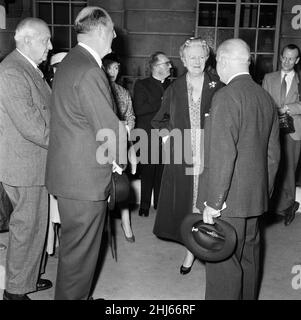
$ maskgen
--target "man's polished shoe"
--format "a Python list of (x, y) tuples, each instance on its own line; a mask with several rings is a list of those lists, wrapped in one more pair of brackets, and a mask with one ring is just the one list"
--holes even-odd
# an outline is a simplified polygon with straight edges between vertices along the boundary
[(3, 296), (3, 300), (32, 300), (25, 294), (14, 294), (10, 293), (5, 290), (4, 289)]
[(294, 220), (296, 211), (298, 210), (300, 204), (299, 203), (295, 201), (294, 204), (287, 209), (286, 208), (285, 213), (284, 222), (285, 226), (287, 226)]
[(46, 279), (42, 279), (40, 278), (37, 283), (37, 291), (40, 291), (50, 289), (52, 286), (52, 282), (50, 280)]
[(143, 216), (148, 217), (149, 215), (149, 209), (141, 209), (143, 208), (139, 209), (139, 216)]

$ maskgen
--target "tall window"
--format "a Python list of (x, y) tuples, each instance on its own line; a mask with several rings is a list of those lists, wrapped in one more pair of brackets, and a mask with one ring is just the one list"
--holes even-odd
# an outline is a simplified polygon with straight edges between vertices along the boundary
[(229, 38), (241, 38), (247, 42), (250, 47), (253, 60), (252, 71), (254, 78), (260, 83), (265, 73), (275, 70), (277, 66), (278, 50), (282, 0), (229, 0), (225, 1), (219, 0), (198, 0), (198, 5), (196, 29), (196, 34), (205, 38), (215, 50), (220, 43)]
[(35, 0), (34, 11), (34, 16), (38, 17), (46, 21), (51, 29), (54, 52), (61, 51), (67, 51), (76, 44), (76, 35), (73, 29), (74, 20), (81, 9), (82, 10), (87, 4), (87, 0)]

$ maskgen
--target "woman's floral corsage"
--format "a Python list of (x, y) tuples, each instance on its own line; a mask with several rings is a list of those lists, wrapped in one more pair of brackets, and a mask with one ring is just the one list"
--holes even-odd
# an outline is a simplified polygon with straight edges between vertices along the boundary
[(214, 88), (216, 86), (217, 82), (213, 81), (209, 83), (209, 88)]

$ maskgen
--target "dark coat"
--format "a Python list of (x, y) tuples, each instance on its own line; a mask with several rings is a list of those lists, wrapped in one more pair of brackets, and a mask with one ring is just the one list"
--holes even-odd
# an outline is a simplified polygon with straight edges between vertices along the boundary
[[(96, 159), (97, 150), (100, 145), (96, 137), (100, 129), (110, 129), (115, 133), (116, 145), (108, 143), (109, 150), (116, 153), (117, 164), (121, 158), (126, 159), (126, 133), (123, 126), (119, 128), (120, 121), (114, 112), (114, 104), (108, 80), (103, 70), (99, 66), (94, 58), (86, 49), (77, 44), (68, 54), (61, 63), (55, 75), (53, 86), (52, 104), (50, 128), (50, 137), (46, 173), (46, 185), (49, 192), (57, 196), (70, 199), (95, 201), (104, 200), (108, 197), (111, 180), (112, 164), (99, 164)], [(118, 152), (119, 139), (122, 139), (120, 154)]]
[(227, 208), (222, 211), (222, 216), (229, 217), (239, 217), (243, 218), (261, 215), (267, 211), (269, 199), (273, 188), (274, 179), (276, 174), (280, 157), (279, 134), (279, 127), (276, 107), (270, 95), (251, 79), (250, 75), (238, 75), (228, 85), (220, 90), (213, 98), (210, 116), (206, 117), (205, 130), (209, 134), (205, 136), (205, 166), (199, 182), (199, 194), (197, 207), (203, 210), (205, 200), (210, 207), (219, 210), (225, 201)]
[(140, 128), (145, 130), (148, 134), (152, 128), (151, 121), (159, 110), (161, 106), (162, 98), (164, 91), (169, 84), (171, 80), (166, 79), (163, 84), (158, 80), (152, 77), (149, 77), (144, 79), (136, 81), (134, 88), (133, 106), (136, 119), (136, 128)]
[[(159, 197), (157, 214), (153, 232), (159, 237), (165, 238), (181, 242), (180, 231), (180, 226), (182, 221), (186, 215), (192, 212), (193, 192), (193, 175), (186, 175), (186, 169), (191, 168), (191, 159), (187, 159), (186, 163), (176, 164), (165, 164), (162, 178), (160, 195)], [(163, 97), (162, 107), (155, 117), (152, 122), (153, 127), (159, 129), (169, 129), (167, 130), (179, 129), (183, 137), (184, 131), (191, 128), (189, 113), (187, 85), (185, 74), (173, 82), (166, 91)], [(205, 114), (209, 112), (211, 100), (213, 95), (222, 85), (217, 76), (205, 72), (204, 80), (201, 104), (201, 128), (203, 128)], [(191, 155), (191, 145), (185, 146), (190, 150), (186, 153)], [(173, 147), (171, 147), (171, 159), (173, 159)], [(217, 84), (213, 87), (208, 84), (213, 82)], [(184, 159), (184, 147), (181, 158)]]

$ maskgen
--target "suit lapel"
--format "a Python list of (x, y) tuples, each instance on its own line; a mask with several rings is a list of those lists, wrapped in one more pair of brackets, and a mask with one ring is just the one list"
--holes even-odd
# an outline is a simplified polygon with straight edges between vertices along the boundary
[[(34, 97), (35, 106), (41, 111), (42, 116), (47, 123), (49, 122), (49, 117), (50, 115), (49, 110), (51, 91), (50, 87), (48, 85), (41, 75), (29, 61), (21, 54), (20, 54), (18, 50), (14, 50), (12, 58), (17, 64), (21, 64), (23, 69), (29, 74), (32, 81), (33, 82), (29, 84), (33, 87), (35, 85), (38, 89), (38, 96)], [(47, 112), (48, 116), (45, 117), (43, 113)], [(30, 89), (33, 90), (33, 88)]]
[(297, 73), (295, 73), (294, 77), (291, 84), (289, 91), (286, 97), (286, 101), (287, 103), (292, 102), (294, 102), (296, 97), (292, 97), (297, 93), (298, 93), (298, 89), (299, 79)]

